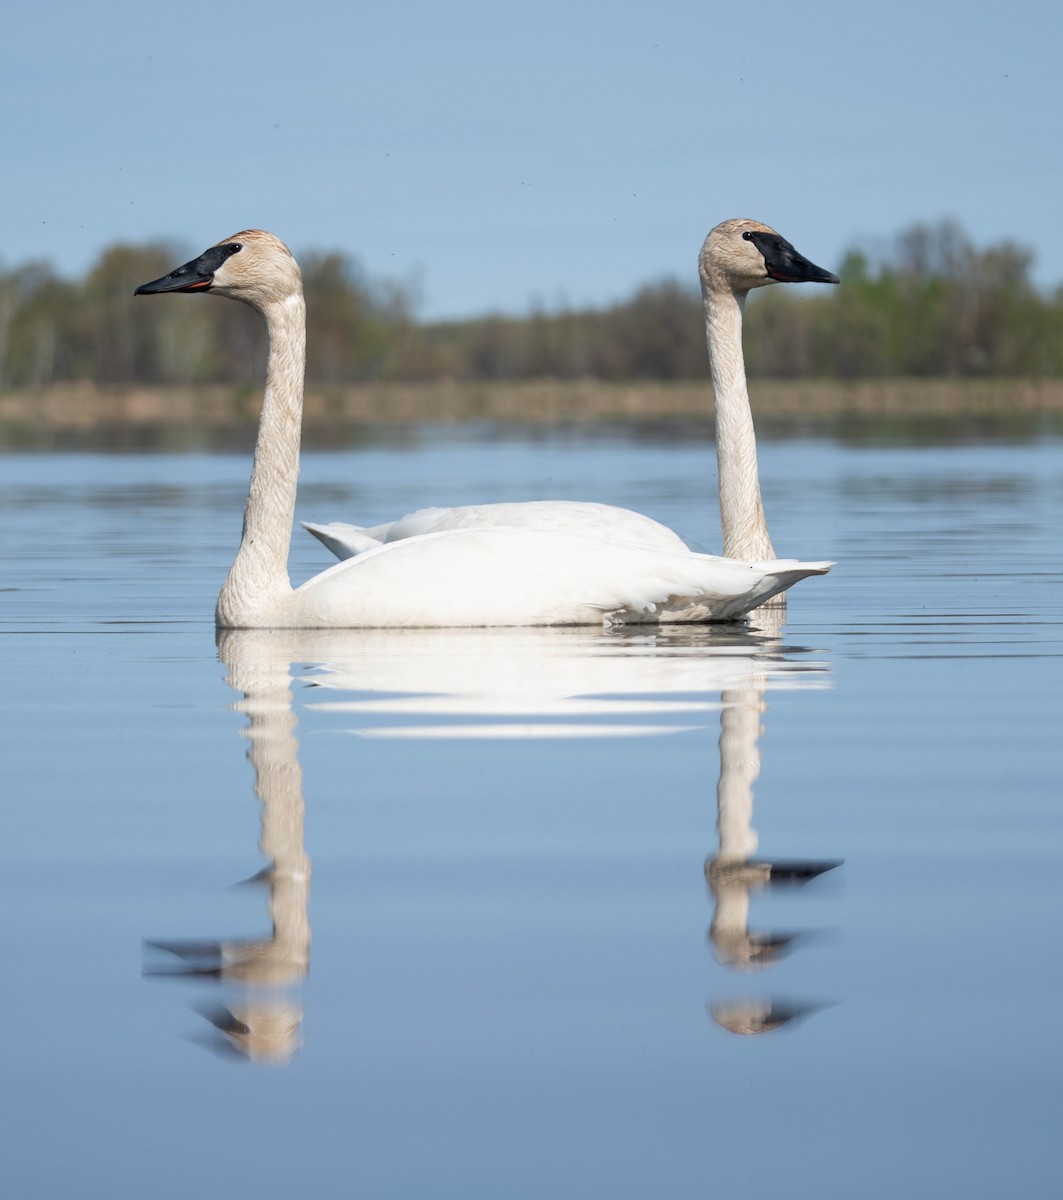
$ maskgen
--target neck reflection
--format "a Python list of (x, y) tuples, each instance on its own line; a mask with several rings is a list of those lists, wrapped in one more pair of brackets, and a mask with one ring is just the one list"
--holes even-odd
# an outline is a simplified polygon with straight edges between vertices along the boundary
[[(761, 757), (759, 742), (767, 705), (764, 696), (771, 684), (767, 676), (753, 671), (743, 688), (723, 690), (721, 697), (717, 807), (718, 850), (705, 861), (705, 877), (713, 898), (713, 914), (708, 935), (718, 962), (726, 968), (748, 973), (776, 965), (801, 939), (798, 932), (752, 931), (749, 926), (752, 893), (787, 885), (803, 885), (841, 864), (839, 860), (806, 860), (754, 859), (759, 840), (753, 825), (754, 786), (760, 773)], [(720, 1027), (736, 1034), (757, 1034), (769, 1032), (820, 1009), (824, 1005), (765, 993), (716, 999), (709, 1003), (709, 1012)], [(756, 627), (769, 637), (780, 638), (785, 620), (785, 607), (774, 605), (755, 612)]]
[(291, 991), (308, 973), (311, 935), (308, 913), (311, 865), (304, 846), (304, 805), (288, 651), (261, 631), (229, 631), (219, 635), (219, 656), (228, 670), (227, 683), (243, 697), (231, 707), (249, 718), (242, 735), (249, 741), (247, 756), (254, 770), (254, 792), (261, 805), (260, 849), (268, 864), (248, 882), (267, 886), (271, 931), (268, 936), (248, 939), (149, 942), (180, 960), (178, 968), (148, 970), (150, 974), (211, 979), (225, 985), (236, 993), (224, 1004), (207, 1005), (200, 1010), (224, 1038), (224, 1044), (245, 1058), (268, 1064), (290, 1061), (301, 1045), (302, 1004)]

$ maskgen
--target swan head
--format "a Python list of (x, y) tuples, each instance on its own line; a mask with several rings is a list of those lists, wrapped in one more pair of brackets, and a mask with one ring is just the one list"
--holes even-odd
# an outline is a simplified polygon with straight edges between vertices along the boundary
[(260, 310), (273, 303), (283, 302), (302, 293), (301, 272), (289, 248), (273, 234), (260, 230), (245, 230), (221, 241), (167, 275), (138, 287), (134, 295), (146, 295), (173, 292), (210, 292), (240, 300)]
[(711, 231), (703, 244), (699, 257), (699, 272), (704, 286), (723, 286), (737, 293), (744, 293), (754, 288), (778, 282), (804, 282), (839, 283), (838, 276), (815, 265), (798, 252), (787, 240), (766, 224), (749, 219), (740, 218), (723, 221)]

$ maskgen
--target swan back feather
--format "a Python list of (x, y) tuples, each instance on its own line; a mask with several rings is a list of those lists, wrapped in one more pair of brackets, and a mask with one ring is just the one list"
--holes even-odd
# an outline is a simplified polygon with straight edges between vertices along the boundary
[(670, 528), (640, 513), (600, 503), (560, 500), (503, 502), (453, 507), (431, 507), (418, 510), (391, 522), (371, 527), (363, 527), (336, 522), (325, 525), (303, 522), (303, 527), (317, 537), (340, 559), (349, 558), (380, 545), (424, 534), (460, 529), (505, 528), (516, 529), (537, 529), (550, 532), (568, 533), (683, 553), (689, 549), (685, 542)]

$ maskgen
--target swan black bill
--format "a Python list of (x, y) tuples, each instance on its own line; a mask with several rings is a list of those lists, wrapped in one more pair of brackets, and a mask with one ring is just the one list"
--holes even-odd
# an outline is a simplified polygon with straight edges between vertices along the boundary
[(838, 276), (814, 264), (798, 252), (787, 240), (776, 234), (771, 234), (750, 230), (748, 237), (762, 254), (769, 277), (778, 282), (815, 282), (835, 284), (841, 283)]
[(191, 292), (208, 290), (213, 282), (215, 273), (229, 257), (240, 249), (238, 245), (228, 244), (210, 248), (197, 258), (186, 263), (164, 276), (135, 288), (134, 295), (145, 295), (175, 292)]

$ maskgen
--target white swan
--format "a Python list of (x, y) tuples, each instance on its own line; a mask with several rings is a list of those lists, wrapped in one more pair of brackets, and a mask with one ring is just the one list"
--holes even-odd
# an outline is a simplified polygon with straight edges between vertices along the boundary
[(299, 459), (305, 355), (305, 307), (299, 268), (287, 247), (272, 234), (252, 229), (232, 236), (168, 275), (137, 288), (136, 294), (209, 291), (243, 301), (264, 315), (270, 340), (267, 378), (241, 543), (216, 605), (218, 628), (309, 628), (527, 626), (658, 620), (732, 620), (808, 575), (827, 571), (830, 563), (769, 562), (748, 563), (551, 531), (494, 527), (434, 532), (383, 545), (335, 565), (293, 590), (287, 572), (287, 555), (294, 516)]
[[(838, 282), (838, 277), (812, 264), (769, 226), (747, 219), (731, 219), (716, 226), (707, 236), (698, 258), (705, 313), (706, 332), (716, 407), (716, 436), (721, 520), (724, 538), (724, 554), (746, 562), (774, 559), (760, 495), (755, 436), (745, 377), (742, 344), (742, 313), (749, 290), (776, 282)], [(367, 527), (341, 523), (301, 523), (340, 559), (349, 558), (380, 545), (423, 534), (446, 530), (503, 526), (583, 533), (608, 541), (618, 541), (682, 552), (690, 549), (672, 529), (635, 511), (597, 503), (549, 500), (421, 509), (388, 523)]]

